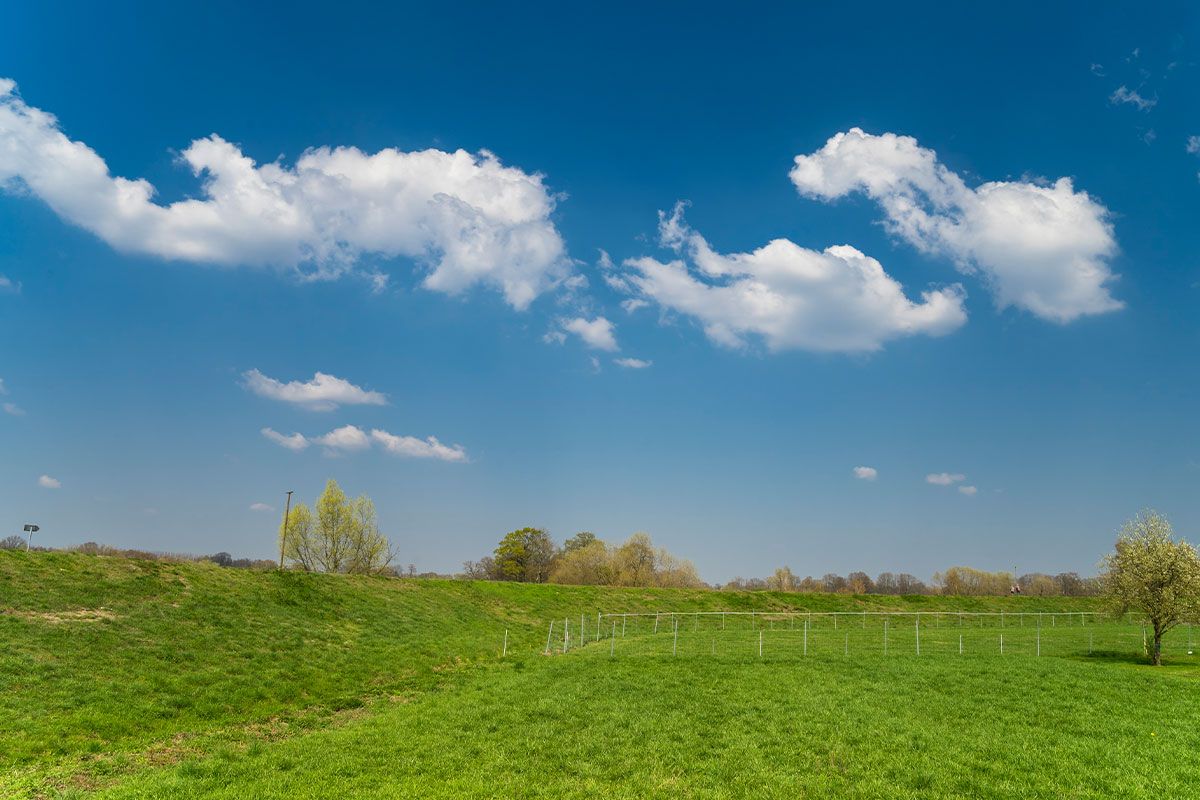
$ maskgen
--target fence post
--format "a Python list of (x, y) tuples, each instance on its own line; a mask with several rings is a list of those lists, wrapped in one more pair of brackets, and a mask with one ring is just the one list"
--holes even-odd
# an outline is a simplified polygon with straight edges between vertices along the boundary
[(601, 635), (601, 614), (599, 611), (597, 614), (597, 628), (596, 641), (599, 642)]
[(886, 657), (888, 645), (888, 629), (889, 619), (885, 616), (884, 620), (883, 635), (883, 652)]
[(655, 619), (654, 633), (656, 634), (658, 629), (659, 623), (659, 612), (656, 612)]
[(568, 652), (569, 644), (569, 618), (564, 618), (564, 628), (563, 651), (564, 654)]
[(844, 656), (848, 658), (848, 634), (849, 633), (845, 634), (844, 651)]
[(579, 640), (580, 646), (586, 645), (587, 638), (586, 640), (585, 622), (585, 614), (581, 613), (580, 637)]
[(673, 656), (677, 654), (678, 627), (678, 618), (679, 617), (675, 616), (674, 621), (674, 629), (673, 652)]
[(958, 653), (961, 655), (963, 652), (963, 638), (960, 632), (959, 638), (959, 642)]
[(916, 637), (916, 655), (919, 656), (920, 654), (920, 649), (919, 612), (917, 612), (915, 616), (916, 624), (915, 623)]
[(554, 621), (551, 620), (548, 634), (545, 653), (548, 655), (550, 652), (551, 639), (552, 637)]
[(505, 629), (503, 646), (502, 653), (502, 658), (506, 657), (507, 649), (508, 629)]
[(1041, 615), (1039, 614), (1037, 630), (1037, 646), (1036, 655), (1040, 657), (1040, 635), (1041, 619)]
[(763, 643), (763, 632), (760, 628), (759, 632), (760, 634), (759, 639), (758, 654), (760, 658), (762, 657)]
[(614, 619), (612, 629), (612, 634), (610, 640), (610, 658), (614, 655), (615, 643), (616, 624)]
[(809, 621), (810, 620), (806, 619), (804, 624), (803, 639), (803, 655), (806, 656), (807, 654), (808, 627)]
[(622, 614), (622, 637), (624, 637), (626, 633), (627, 612)]
[(1003, 655), (1004, 651), (1003, 635), (1001, 632), (1000, 637), (1000, 654)]

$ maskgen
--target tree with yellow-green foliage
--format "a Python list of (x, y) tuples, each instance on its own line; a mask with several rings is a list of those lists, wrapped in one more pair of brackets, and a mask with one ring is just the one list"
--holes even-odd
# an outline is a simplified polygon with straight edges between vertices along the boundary
[(307, 571), (371, 574), (385, 570), (396, 555), (387, 540), (379, 531), (374, 503), (365, 495), (352, 500), (346, 496), (335, 480), (330, 479), (315, 505), (315, 513), (302, 502), (293, 507), (280, 531), (282, 550), (286, 559), (293, 565)]
[(1151, 657), (1153, 665), (1161, 665), (1161, 644), (1164, 633), (1181, 623), (1194, 620), (1200, 612), (1200, 559), (1194, 547), (1185, 541), (1176, 541), (1170, 522), (1154, 511), (1146, 511), (1124, 524), (1113, 551), (1104, 561), (1106, 572), (1101, 576), (1105, 595), (1115, 612), (1124, 613), (1130, 610), (1143, 612), (1153, 630)]

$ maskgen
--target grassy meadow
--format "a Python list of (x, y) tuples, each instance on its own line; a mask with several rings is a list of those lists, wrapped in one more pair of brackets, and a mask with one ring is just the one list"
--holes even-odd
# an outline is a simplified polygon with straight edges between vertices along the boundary
[[(1161, 670), (1142, 665), (1139, 626), (1080, 617), (1097, 608), (1090, 599), (845, 596), (632, 589), (414, 580), (242, 571), (198, 563), (166, 563), (61, 553), (0, 553), (0, 797), (585, 797), (837, 796), (842, 797), (1173, 797), (1189, 795), (1200, 779), (1193, 754), (1200, 745), (1200, 662), (1187, 654), (1186, 631), (1172, 633)], [(607, 617), (597, 642), (595, 620), (597, 612), (754, 612), (750, 615), (659, 616)], [(1076, 613), (1041, 620), (1041, 657), (1036, 656), (1039, 611)], [(556, 620), (552, 657), (544, 654), (549, 620)], [(572, 630), (566, 655), (560, 635), (564, 618)], [(916, 610), (920, 612), (921, 656), (916, 655)], [(590, 641), (578, 647), (580, 614)]]

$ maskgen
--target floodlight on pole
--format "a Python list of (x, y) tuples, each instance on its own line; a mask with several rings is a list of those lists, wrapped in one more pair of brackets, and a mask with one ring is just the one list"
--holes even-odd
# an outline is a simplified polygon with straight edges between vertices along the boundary
[(284, 567), (284, 557), (290, 512), (290, 502), (293, 491), (287, 491), (284, 522), (283, 525), (283, 530), (280, 542), (280, 556), (279, 569), (282, 571)]
[(25, 524), (22, 530), (28, 533), (27, 542), (27, 552), (30, 551), (32, 534), (40, 530), (39, 526), (35, 524)]

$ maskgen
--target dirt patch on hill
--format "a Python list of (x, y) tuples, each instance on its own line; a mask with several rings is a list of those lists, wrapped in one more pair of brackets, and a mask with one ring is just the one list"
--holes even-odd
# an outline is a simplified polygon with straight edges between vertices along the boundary
[(115, 619), (117, 615), (109, 610), (100, 608), (98, 609), (86, 609), (55, 611), (28, 611), (5, 609), (0, 611), (3, 614), (17, 617), (31, 621), (37, 621), (52, 624), (59, 624), (77, 622), (94, 622)]

